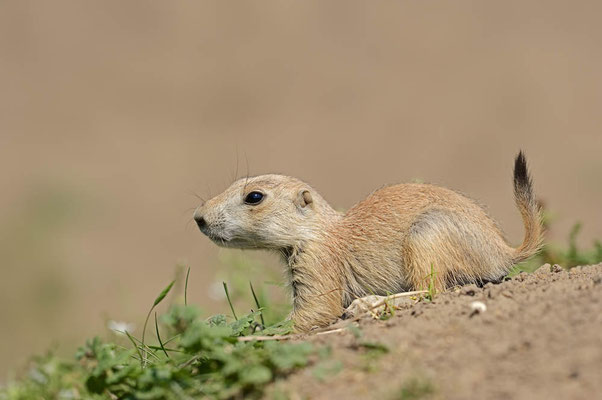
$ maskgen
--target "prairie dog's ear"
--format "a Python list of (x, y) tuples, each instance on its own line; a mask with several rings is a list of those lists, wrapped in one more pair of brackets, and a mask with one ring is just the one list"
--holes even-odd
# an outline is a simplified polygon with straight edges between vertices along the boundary
[(310, 192), (306, 189), (303, 189), (298, 192), (295, 200), (295, 204), (299, 207), (304, 208), (309, 205), (313, 204), (313, 200)]

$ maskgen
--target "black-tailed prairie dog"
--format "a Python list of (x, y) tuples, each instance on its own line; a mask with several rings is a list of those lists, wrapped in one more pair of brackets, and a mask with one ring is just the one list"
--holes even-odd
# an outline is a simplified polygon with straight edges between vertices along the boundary
[(507, 243), (496, 223), (479, 204), (457, 192), (433, 185), (416, 183), (392, 185), (379, 189), (344, 213), (336, 212), (313, 187), (298, 179), (280, 175), (265, 175), (239, 179), (222, 193), (200, 205), (193, 215), (201, 231), (217, 244), (225, 247), (272, 250), (280, 253), (285, 264), (293, 298), (292, 318), (298, 331), (302, 331), (331, 324), (354, 299), (370, 295), (383, 295), (424, 288), (432, 269), (435, 273), (437, 290), (442, 290), (449, 286), (500, 280), (514, 264), (529, 258), (538, 251), (542, 241), (541, 213), (536, 203), (523, 152), (516, 157), (514, 169), (514, 197), (525, 226), (525, 236), (522, 244), (516, 249)]

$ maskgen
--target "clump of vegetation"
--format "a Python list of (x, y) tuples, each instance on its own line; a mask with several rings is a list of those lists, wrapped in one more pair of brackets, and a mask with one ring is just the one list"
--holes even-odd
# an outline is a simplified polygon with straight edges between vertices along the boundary
[(389, 353), (390, 351), (389, 347), (384, 344), (379, 342), (369, 341), (364, 339), (362, 330), (357, 325), (349, 325), (347, 329), (353, 336), (355, 340), (350, 347), (359, 352), (361, 356), (360, 369), (365, 372), (369, 373), (378, 370), (378, 362), (382, 356)]
[(429, 301), (433, 301), (437, 293), (435, 284), (436, 282), (436, 272), (432, 263), (431, 265), (430, 273), (427, 277), (428, 281), (427, 295), (426, 293), (425, 299)]
[(392, 396), (393, 399), (406, 400), (421, 400), (430, 398), (434, 395), (435, 391), (435, 387), (433, 383), (429, 380), (424, 378), (412, 378), (402, 384), (402, 385), (398, 392)]
[[(253, 297), (258, 304), (270, 306), (262, 309), (262, 316), (268, 325), (283, 320), (292, 310), (290, 298), (284, 287), (282, 272), (280, 268), (275, 269), (267, 267), (265, 263), (240, 250), (230, 249), (226, 252), (221, 252), (219, 256), (221, 265), (213, 285), (214, 299), (225, 296), (221, 282), (228, 281), (228, 297), (235, 307), (241, 307), (248, 303), (249, 297), (250, 282), (254, 283)], [(262, 278), (260, 282), (257, 281), (258, 277)]]
[(602, 242), (599, 240), (595, 240), (592, 249), (580, 249), (577, 244), (577, 238), (582, 227), (581, 223), (576, 223), (571, 230), (568, 237), (568, 245), (566, 248), (553, 244), (546, 243), (539, 254), (526, 262), (517, 265), (510, 275), (514, 275), (522, 271), (528, 272), (532, 272), (543, 264), (548, 263), (553, 265), (556, 264), (568, 269), (581, 265), (585, 265), (596, 264), (602, 262)]
[[(222, 314), (203, 319), (198, 308), (184, 304), (174, 306), (161, 318), (165, 341), (160, 334), (159, 323), (155, 313), (156, 344), (148, 344), (142, 339), (136, 339), (127, 331), (123, 332), (133, 345), (128, 347), (96, 338), (90, 340), (76, 352), (75, 360), (61, 360), (50, 353), (33, 359), (27, 375), (0, 388), (0, 400), (49, 399), (181, 399), (202, 397), (219, 399), (245, 397), (251, 398), (260, 396), (266, 384), (307, 365), (313, 350), (311, 344), (253, 340), (249, 337), (259, 333), (263, 335), (288, 334), (293, 326), (286, 322), (267, 327), (262, 324), (262, 310), (257, 302), (258, 310), (231, 319)], [(173, 282), (155, 299), (150, 311), (165, 298), (172, 286)]]

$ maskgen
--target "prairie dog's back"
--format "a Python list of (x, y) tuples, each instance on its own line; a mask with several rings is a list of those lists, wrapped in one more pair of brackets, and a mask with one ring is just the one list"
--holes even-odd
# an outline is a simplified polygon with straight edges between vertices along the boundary
[[(367, 235), (374, 234), (380, 235), (388, 231), (396, 236), (406, 234), (417, 218), (428, 210), (442, 209), (471, 220), (478, 221), (489, 228), (495, 230), (498, 235), (502, 233), (495, 222), (489, 216), (482, 207), (473, 200), (455, 191), (446, 188), (428, 184), (411, 183), (392, 185), (376, 190), (365, 199), (349, 209), (344, 218), (345, 222), (364, 231)], [(376, 241), (379, 237), (374, 237)]]

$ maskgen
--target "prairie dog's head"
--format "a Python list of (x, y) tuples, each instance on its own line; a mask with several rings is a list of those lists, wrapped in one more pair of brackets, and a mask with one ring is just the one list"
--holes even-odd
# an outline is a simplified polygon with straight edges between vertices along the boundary
[(223, 192), (198, 207), (193, 216), (201, 231), (217, 244), (224, 247), (245, 248), (281, 249), (294, 246), (301, 241), (313, 238), (317, 231), (323, 228), (323, 223), (338, 215), (315, 190), (307, 184), (295, 178), (279, 175), (262, 175), (256, 177), (239, 179)]

